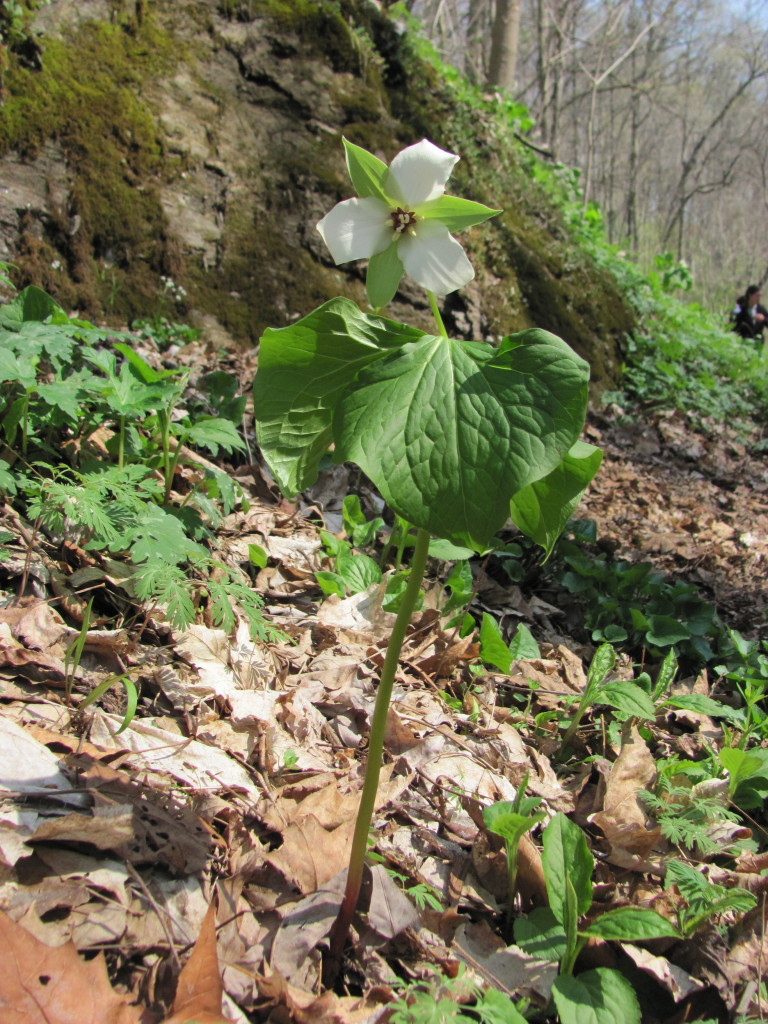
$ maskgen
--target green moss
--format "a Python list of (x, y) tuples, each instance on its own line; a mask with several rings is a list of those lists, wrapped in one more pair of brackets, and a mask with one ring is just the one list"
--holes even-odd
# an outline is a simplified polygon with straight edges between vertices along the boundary
[(217, 268), (206, 270), (200, 263), (187, 262), (184, 278), (190, 301), (194, 307), (214, 315), (234, 337), (255, 344), (266, 327), (284, 324), (298, 311), (307, 312), (332, 296), (344, 292), (344, 282), (341, 275), (318, 264), (297, 239), (284, 189), (279, 189), (257, 209), (249, 205), (232, 205), (228, 210), (224, 226), (221, 260)]
[[(155, 276), (166, 268), (166, 226), (157, 188), (168, 172), (152, 111), (140, 98), (141, 85), (146, 78), (168, 72), (181, 54), (171, 38), (151, 23), (141, 27), (87, 23), (65, 38), (45, 38), (39, 70), (13, 65), (6, 76), (7, 99), (0, 111), (0, 153), (16, 149), (25, 160), (37, 157), (46, 141), (60, 144), (72, 179), (68, 208), (55, 210), (46, 223), (43, 241), (22, 237), (24, 284), (31, 280), (53, 290), (59, 300), (93, 314), (109, 304), (116, 317), (147, 314), (147, 301), (156, 293)], [(67, 262), (68, 278), (51, 271), (49, 256), (54, 251)], [(109, 281), (103, 273), (105, 266), (116, 268)]]
[(237, 20), (250, 21), (267, 16), (283, 31), (295, 34), (300, 40), (314, 47), (320, 41), (325, 55), (334, 71), (358, 74), (361, 70), (361, 55), (359, 42), (350, 28), (349, 21), (352, 17), (356, 6), (353, 2), (333, 0), (220, 0), (219, 9), (224, 16)]

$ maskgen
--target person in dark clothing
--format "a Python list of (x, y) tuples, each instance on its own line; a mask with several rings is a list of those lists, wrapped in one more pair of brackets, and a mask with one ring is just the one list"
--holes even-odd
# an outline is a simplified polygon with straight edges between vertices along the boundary
[(760, 339), (768, 320), (768, 311), (760, 304), (761, 293), (758, 285), (750, 285), (743, 296), (738, 297), (731, 315), (732, 329), (742, 337), (748, 339)]

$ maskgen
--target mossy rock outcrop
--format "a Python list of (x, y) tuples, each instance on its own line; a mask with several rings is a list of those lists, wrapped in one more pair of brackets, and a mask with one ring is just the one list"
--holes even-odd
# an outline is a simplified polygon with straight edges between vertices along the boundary
[[(364, 302), (363, 267), (335, 268), (314, 226), (335, 201), (350, 195), (341, 148), (342, 135), (389, 160), (401, 147), (424, 137), (463, 156), (451, 184), (455, 192), (506, 210), (503, 216), (461, 236), (479, 272), (476, 281), (446, 302), (447, 324), (457, 336), (496, 337), (534, 325), (558, 333), (591, 362), (597, 383), (615, 381), (633, 315), (614, 282), (574, 241), (559, 211), (532, 180), (525, 150), (461, 105), (450, 85), (415, 53), (408, 32), (370, 0), (209, 0), (56, 0), (38, 12), (31, 40), (11, 54), (0, 84), (0, 259), (14, 263), (17, 284), (38, 283), (70, 309), (119, 323), (157, 314), (204, 324), (217, 336), (253, 345), (266, 326), (281, 326), (334, 295), (345, 294)], [(432, 320), (424, 297), (406, 280), (387, 313), (430, 330)], [(167, 287), (168, 279), (182, 286), (187, 295)]]

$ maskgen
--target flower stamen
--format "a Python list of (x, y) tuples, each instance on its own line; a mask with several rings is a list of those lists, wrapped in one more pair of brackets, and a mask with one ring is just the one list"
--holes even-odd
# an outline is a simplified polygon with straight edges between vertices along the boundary
[(406, 231), (411, 234), (414, 234), (413, 226), (417, 220), (415, 213), (399, 207), (389, 213), (392, 221), (396, 238)]

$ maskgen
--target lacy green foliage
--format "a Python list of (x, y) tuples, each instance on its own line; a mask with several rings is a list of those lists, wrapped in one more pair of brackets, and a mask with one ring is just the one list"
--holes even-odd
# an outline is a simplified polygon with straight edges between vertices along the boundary
[[(128, 557), (133, 565), (132, 586), (136, 597), (165, 605), (170, 622), (181, 629), (191, 623), (204, 606), (214, 624), (230, 632), (236, 623), (232, 601), (242, 609), (255, 637), (276, 636), (262, 617), (262, 600), (242, 578), (213, 555), (205, 544), (212, 530), (238, 502), (234, 482), (222, 470), (198, 469), (199, 484), (187, 494), (183, 508), (170, 506), (171, 486), (186, 443), (214, 453), (242, 451), (244, 444), (237, 430), (245, 406), (236, 380), (218, 371), (206, 376), (187, 402), (187, 373), (154, 369), (129, 345), (118, 341), (107, 347), (104, 332), (83, 321), (70, 320), (46, 293), (31, 286), (0, 310), (0, 432), (22, 458), (0, 474), (0, 488), (22, 513), (54, 542), (69, 541), (91, 551)], [(104, 454), (88, 450), (89, 435), (109, 422), (116, 428)], [(158, 468), (164, 479), (164, 486), (157, 479)]]
[(681, 933), (685, 936), (691, 936), (701, 927), (709, 921), (716, 920), (726, 914), (741, 916), (757, 904), (757, 897), (752, 893), (743, 889), (728, 889), (721, 885), (710, 882), (702, 872), (685, 861), (672, 861), (667, 866), (665, 881), (667, 885), (675, 885), (683, 903), (678, 908), (678, 922)]
[(494, 989), (483, 989), (465, 979), (462, 967), (454, 979), (438, 976), (409, 985), (388, 1007), (390, 1024), (526, 1024), (526, 1019), (507, 996)]
[(663, 835), (673, 844), (704, 857), (718, 853), (732, 855), (755, 845), (741, 839), (731, 839), (723, 825), (738, 825), (741, 817), (728, 804), (728, 784), (716, 778), (717, 766), (709, 761), (696, 762), (675, 757), (657, 760), (658, 778), (654, 792), (645, 791), (642, 795), (644, 805), (656, 820)]

